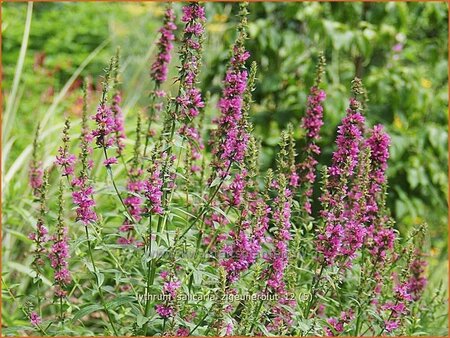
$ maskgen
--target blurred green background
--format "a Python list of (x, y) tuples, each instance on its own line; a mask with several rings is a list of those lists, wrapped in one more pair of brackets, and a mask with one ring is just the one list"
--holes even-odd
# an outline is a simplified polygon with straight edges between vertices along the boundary
[[(259, 67), (258, 80), (251, 117), (264, 146), (263, 169), (272, 165), (281, 130), (291, 121), (296, 127), (305, 110), (308, 89), (313, 83), (315, 64), (318, 52), (323, 50), (327, 59), (324, 87), (327, 93), (325, 108), (325, 123), (320, 144), (323, 150), (321, 163), (329, 164), (337, 125), (345, 113), (351, 80), (356, 75), (361, 78), (368, 91), (369, 105), (366, 115), (370, 125), (383, 122), (392, 139), (391, 156), (389, 168), (389, 204), (401, 233), (405, 234), (410, 229), (425, 221), (429, 224), (430, 283), (432, 287), (442, 281), (447, 285), (448, 151), (447, 147), (448, 91), (448, 9), (446, 3), (392, 3), (251, 3), (250, 7), (248, 48)], [(79, 117), (82, 77), (90, 77), (95, 84), (111, 56), (120, 45), (122, 56), (124, 109), (128, 119), (135, 120), (136, 112), (144, 110), (149, 89), (149, 66), (155, 51), (154, 44), (165, 6), (157, 3), (34, 3), (28, 46), (17, 92), (3, 122), (3, 195), (4, 213), (21, 200), (26, 190), (26, 167), (36, 121), (44, 120), (44, 141), (48, 163), (56, 152), (64, 112)], [(234, 40), (238, 6), (230, 3), (207, 3), (207, 34), (201, 85), (212, 94), (207, 111), (211, 115), (217, 115), (215, 107), (231, 44)], [(8, 101), (24, 32), (27, 9), (27, 3), (3, 3), (2, 42), (4, 104)], [(178, 63), (175, 55), (171, 70), (172, 78)], [(300, 141), (302, 135), (299, 127), (296, 136)], [(177, 3), (174, 8), (180, 13), (181, 4)], [(20, 218), (11, 216), (12, 221), (20, 222)]]

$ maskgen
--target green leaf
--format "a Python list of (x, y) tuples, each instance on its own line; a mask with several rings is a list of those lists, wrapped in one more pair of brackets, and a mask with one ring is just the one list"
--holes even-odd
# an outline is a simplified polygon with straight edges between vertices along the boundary
[(138, 327), (141, 328), (144, 324), (148, 322), (149, 318), (148, 317), (144, 317), (142, 314), (138, 314), (136, 321)]
[(111, 309), (114, 309), (118, 307), (128, 303), (132, 303), (136, 301), (135, 297), (131, 296), (122, 296), (112, 300), (112, 301), (107, 304), (107, 307)]
[(104, 308), (100, 305), (98, 304), (94, 304), (85, 307), (76, 312), (73, 317), (72, 320), (74, 323), (87, 315), (100, 310)]

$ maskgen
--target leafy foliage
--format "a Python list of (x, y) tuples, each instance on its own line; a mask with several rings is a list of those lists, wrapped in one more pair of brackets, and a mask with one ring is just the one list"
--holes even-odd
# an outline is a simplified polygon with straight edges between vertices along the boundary
[[(198, 245), (202, 230), (198, 211), (216, 214), (213, 227), (225, 219), (233, 226), (239, 218), (239, 210), (209, 203), (207, 194), (231, 184), (231, 177), (223, 182), (217, 176), (207, 191), (201, 179), (187, 175), (188, 161), (175, 167), (176, 182), (187, 189), (162, 196), (169, 199), (170, 211), (160, 229), (155, 216), (149, 222), (154, 238), (152, 250), (156, 258), (138, 248), (119, 245), (117, 227), (131, 215), (117, 197), (126, 193), (127, 172), (133, 157), (132, 150), (138, 135), (134, 127), (138, 115), (147, 114), (152, 85), (148, 75), (164, 10), (162, 4), (38, 3), (34, 6), (27, 52), (17, 94), (3, 125), (3, 302), (4, 335), (28, 334), (31, 330), (28, 318), (37, 307), (43, 308), (44, 322), (33, 327), (40, 334), (91, 335), (106, 334), (158, 334), (171, 331), (177, 325), (193, 334), (224, 334), (228, 324), (240, 321), (235, 334), (270, 333), (266, 323), (272, 320), (271, 308), (256, 301), (229, 301), (234, 313), (226, 314), (226, 303), (219, 301), (227, 289), (226, 272), (211, 263), (221, 258), (209, 252), (205, 261), (198, 252), (210, 247)], [(249, 119), (261, 144), (260, 171), (270, 177), (272, 169), (279, 175), (280, 157), (286, 150), (284, 130), (295, 126), (291, 134), (297, 150), (305, 146), (305, 131), (298, 126), (307, 106), (308, 89), (314, 84), (316, 56), (323, 50), (327, 60), (322, 87), (327, 94), (324, 110), (324, 124), (318, 144), (322, 150), (319, 163), (330, 165), (337, 129), (348, 105), (349, 85), (355, 76), (361, 78), (367, 93), (365, 116), (369, 127), (382, 122), (391, 138), (387, 205), (395, 221), (394, 229), (399, 239), (394, 249), (401, 257), (385, 267), (387, 272), (407, 270), (413, 242), (429, 255), (427, 273), (429, 284), (420, 302), (411, 304), (408, 314), (403, 317), (399, 334), (446, 335), (447, 315), (447, 216), (448, 182), (447, 121), (448, 91), (447, 64), (448, 10), (444, 3), (251, 3), (249, 8), (247, 49), (258, 66)], [(96, 207), (100, 219), (86, 231), (76, 222), (68, 184), (64, 194), (66, 223), (69, 227), (72, 281), (65, 304), (58, 304), (51, 287), (52, 268), (47, 264), (38, 276), (33, 269), (32, 241), (26, 235), (36, 230), (37, 220), (42, 216), (52, 232), (58, 219), (58, 180), (60, 175), (54, 164), (64, 123), (63, 112), (74, 121), (69, 137), (75, 141), (79, 134), (83, 103), (81, 85), (85, 77), (92, 79), (87, 102), (91, 113), (101, 94), (103, 69), (117, 46), (121, 47), (120, 83), (127, 138), (124, 163), (104, 169), (102, 152), (96, 149), (93, 156), (92, 182), (99, 196)], [(290, 261), (286, 276), (287, 287), (294, 289), (300, 312), (286, 304), (276, 310), (285, 316), (293, 312), (294, 323), (290, 330), (279, 329), (278, 333), (311, 335), (336, 334), (343, 324), (345, 334), (383, 332), (393, 313), (376, 311), (368, 304), (375, 280), (364, 268), (369, 258), (362, 255), (344, 277), (337, 266), (318, 272), (314, 242), (321, 206), (318, 198), (326, 175), (318, 174), (314, 189), (312, 218), (306, 221), (294, 212), (302, 209), (299, 201), (293, 200), (293, 224), (305, 224), (291, 243), (290, 252), (299, 252), (297, 267)], [(230, 49), (236, 38), (238, 6), (227, 3), (206, 3), (207, 21), (199, 86), (205, 95), (204, 136), (214, 127), (213, 118), (218, 116), (217, 102), (222, 92), (224, 75), (229, 65)], [(5, 97), (10, 95), (22, 40), (27, 7), (23, 4), (5, 3), (3, 7), (2, 43)], [(185, 271), (181, 290), (207, 300), (184, 302), (175, 321), (167, 322), (152, 308), (147, 309), (143, 291), (153, 295), (164, 294), (163, 288), (179, 266)], [(48, 213), (39, 216), (38, 201), (28, 186), (28, 167), (37, 120), (42, 122), (38, 157), (49, 171)], [(237, 295), (256, 294), (267, 287), (260, 278), (266, 262), (260, 259), (236, 285)], [(171, 80), (178, 72), (177, 65), (184, 60), (174, 55), (169, 72), (169, 80), (162, 87), (170, 98), (177, 95)], [(177, 155), (193, 151), (183, 137), (176, 133), (173, 143), (167, 142)], [(168, 137), (163, 110), (151, 129), (163, 139)], [(392, 291), (397, 281), (386, 280), (379, 298), (386, 302), (396, 293)], [(256, 186), (269, 198), (275, 198), (280, 193), (258, 178)], [(326, 304), (326, 315), (308, 316), (314, 302)], [(421, 237), (414, 231), (424, 222), (429, 223), (429, 236)], [(155, 275), (159, 264), (170, 272), (168, 279)], [(357, 320), (346, 320), (349, 308), (368, 311), (356, 311)], [(213, 146), (205, 142), (207, 162), (212, 158)], [(80, 142), (70, 143), (69, 152), (78, 153)], [(316, 283), (326, 285), (327, 293), (315, 292)], [(272, 222), (267, 234), (276, 238), (276, 225)], [(157, 282), (147, 288), (149, 271)], [(137, 234), (146, 234), (147, 226), (142, 223)], [(177, 240), (180, 232), (187, 228), (185, 240)], [(146, 168), (155, 158), (143, 158)], [(183, 39), (177, 32), (177, 48)], [(153, 155), (159, 148), (152, 142)], [(243, 168), (236, 166), (233, 176)], [(179, 13), (181, 4), (173, 6)], [(269, 243), (263, 250), (272, 250)]]

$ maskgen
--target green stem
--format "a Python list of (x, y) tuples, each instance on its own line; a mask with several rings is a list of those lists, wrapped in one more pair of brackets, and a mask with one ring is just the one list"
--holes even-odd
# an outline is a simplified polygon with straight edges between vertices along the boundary
[(189, 336), (191, 336), (193, 333), (201, 324), (206, 318), (209, 314), (212, 309), (212, 306), (209, 311), (207, 311), (203, 317), (195, 327), (189, 332)]
[(305, 309), (304, 316), (306, 318), (314, 303), (317, 295), (317, 288), (324, 270), (324, 264), (326, 263), (322, 263), (319, 273), (315, 282), (312, 289), (312, 293), (309, 303), (308, 301), (308, 305)]
[[(185, 236), (187, 232), (191, 229), (204, 214), (208, 209), (210, 205), (219, 191), (224, 182), (224, 179), (220, 181), (213, 193), (208, 200), (206, 204), (201, 210), (200, 212), (190, 224), (184, 231), (177, 239), (174, 244), (174, 245)], [(225, 177), (227, 176), (232, 164), (232, 162), (230, 162), (226, 171), (227, 175), (225, 175)]]
[[(123, 207), (130, 218), (134, 225), (138, 224), (137, 223), (134, 218), (129, 211), (127, 206), (126, 206), (120, 193), (117, 187), (112, 171), (111, 167), (108, 165), (106, 168), (111, 180), (115, 191)], [(107, 147), (103, 147), (104, 157), (105, 155), (105, 160), (107, 160), (109, 159), (106, 148)]]
[[(167, 153), (162, 170), (163, 182), (162, 187), (163, 185), (163, 195), (162, 199), (163, 203), (163, 211), (167, 208), (168, 203), (167, 202), (167, 191), (165, 190), (166, 180), (166, 173), (172, 151), (172, 141), (174, 136), (175, 130), (175, 120), (172, 120), (170, 137), (168, 141), (169, 147), (168, 145)], [(149, 271), (147, 275), (148, 277), (148, 281), (149, 285), (152, 285), (154, 281), (156, 269), (156, 263), (152, 258), (151, 265)], [(163, 217), (160, 215), (158, 219), (157, 229), (156, 232), (159, 236), (155, 239), (159, 246), (161, 238), (160, 236), (161, 229), (163, 222)]]
[[(252, 324), (249, 331), (249, 334), (251, 334), (255, 325), (255, 321), (258, 320), (259, 315), (263, 304), (264, 299), (261, 299), (258, 305), (258, 306), (255, 317), (254, 318), (252, 322)], [(264, 290), (264, 295), (267, 291), (267, 284)]]
[[(386, 327), (386, 323), (389, 322), (393, 315), (394, 311), (392, 309), (388, 318), (383, 324), (382, 328), (377, 336), (381, 336), (381, 334), (385, 331)], [(397, 299), (394, 305), (395, 307), (398, 303), (398, 299)]]
[(64, 323), (63, 308), (62, 298), (61, 296), (59, 300), (60, 300), (59, 304), (60, 302), (59, 306), (60, 304), (60, 319), (63, 327), (64, 329)]
[[(151, 277), (151, 273), (153, 264), (153, 260), (154, 259), (150, 260), (152, 252), (152, 240), (151, 235), (152, 237), (151, 220), (151, 214), (149, 218), (148, 229), (149, 236), (148, 245), (148, 259), (149, 259), (147, 263), (147, 276), (146, 295), (145, 312), (145, 316), (148, 316), (150, 311), (150, 298), (149, 296), (150, 292), (150, 288), (152, 284)], [(145, 334), (147, 334), (147, 327), (146, 325), (146, 330)]]
[(100, 301), (106, 313), (110, 323), (113, 331), (116, 336), (118, 336), (118, 333), (115, 328), (113, 320), (104, 300), (104, 297), (103, 292), (100, 285), (97, 272), (98, 271), (96, 267), (94, 258), (93, 257), (91, 243), (89, 237), (89, 232), (87, 228), (87, 226), (85, 226), (85, 230), (87, 239), (88, 247), (88, 252), (94, 272), (99, 293)]
[[(146, 154), (148, 145), (149, 143), (149, 135), (152, 123), (154, 110), (154, 103), (156, 98), (155, 91), (159, 89), (159, 87), (155, 82), (155, 87), (153, 92), (151, 96), (150, 103), (150, 107), (151, 111), (148, 118), (148, 122), (147, 129), (145, 137), (145, 143), (143, 155), (144, 159), (145, 159)], [(143, 162), (141, 168), (142, 169), (143, 167)]]
[[(4, 279), (5, 278), (2, 278), (2, 282), (4, 285), (6, 289), (6, 290), (12, 299), (13, 300), (13, 304), (20, 304), (19, 300), (15, 297), (11, 290)], [(38, 330), (45, 336), (47, 336), (47, 334), (45, 330), (39, 325), (37, 325)], [(28, 317), (29, 315), (21, 305), (20, 308), (25, 317)]]

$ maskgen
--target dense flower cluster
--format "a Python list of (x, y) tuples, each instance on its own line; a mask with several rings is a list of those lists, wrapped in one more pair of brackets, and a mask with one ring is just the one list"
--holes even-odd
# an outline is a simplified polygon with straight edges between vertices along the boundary
[(354, 317), (354, 313), (351, 309), (347, 311), (342, 311), (340, 316), (341, 317), (337, 318), (332, 317), (327, 319), (327, 323), (328, 323), (330, 327), (326, 327), (325, 329), (325, 333), (329, 336), (335, 336), (341, 334), (344, 330), (344, 326), (350, 322)]
[(65, 297), (67, 293), (64, 289), (71, 281), (71, 275), (68, 268), (68, 260), (70, 257), (69, 252), (69, 248), (67, 232), (67, 227), (62, 226), (57, 235), (52, 238), (53, 242), (49, 256), (51, 266), (55, 271), (54, 277), (56, 286), (55, 293), (56, 297)]
[[(360, 111), (361, 103), (354, 98), (350, 98), (350, 107), (347, 110), (347, 115), (343, 118), (342, 123), (338, 128), (338, 135), (336, 141), (337, 149), (333, 154), (331, 167), (329, 169), (330, 178), (328, 184), (326, 193), (322, 197), (322, 204), (329, 206), (320, 212), (325, 221), (325, 228), (322, 232), (318, 234), (317, 249), (323, 256), (326, 263), (329, 265), (333, 264), (338, 257), (344, 257), (352, 258), (355, 251), (362, 246), (365, 236), (365, 230), (360, 219), (354, 217), (355, 210), (349, 208), (344, 212), (345, 205), (350, 190), (347, 182), (352, 176), (358, 166), (360, 155), (361, 145), (364, 139), (364, 126), (365, 120)], [(353, 200), (359, 200), (357, 197), (358, 192), (353, 191)]]
[(156, 164), (150, 171), (149, 178), (144, 182), (144, 186), (142, 188), (143, 193), (147, 201), (147, 206), (148, 212), (156, 214), (163, 214), (162, 201), (162, 187), (163, 183), (162, 181), (160, 172)]
[(195, 2), (183, 7), (183, 14), (182, 21), (186, 24), (183, 36), (183, 46), (180, 53), (182, 60), (182, 71), (180, 79), (180, 94), (177, 98), (177, 102), (180, 106), (181, 118), (190, 120), (199, 115), (199, 108), (205, 107), (200, 90), (196, 87), (198, 74), (201, 63), (201, 46), (203, 38), (203, 23), (205, 19), (204, 7)]
[(425, 269), (428, 263), (424, 260), (423, 255), (419, 249), (415, 249), (414, 257), (409, 265), (409, 270), (410, 276), (407, 281), (406, 285), (407, 293), (411, 295), (413, 301), (417, 301), (419, 300), (427, 284), (427, 279), (425, 276)]
[(238, 232), (230, 231), (229, 235), (232, 240), (233, 245), (227, 245), (223, 248), (223, 252), (228, 256), (221, 264), (227, 272), (227, 281), (231, 283), (235, 282), (238, 278), (241, 272), (247, 270), (256, 260), (261, 248), (260, 241), (258, 237), (246, 234), (250, 225), (245, 221)]
[[(306, 188), (304, 192), (306, 199), (303, 206), (308, 214), (311, 214), (311, 204), (310, 199), (313, 193), (312, 186), (316, 178), (315, 169), (318, 162), (316, 158), (320, 153), (320, 149), (315, 142), (320, 138), (319, 131), (323, 124), (323, 101), (325, 100), (326, 96), (325, 92), (314, 85), (310, 90), (310, 94), (307, 100), (308, 105), (305, 116), (303, 117), (301, 125), (306, 131), (307, 140), (306, 149), (306, 157), (298, 166), (302, 175), (301, 181), (306, 184)], [(290, 176), (290, 185), (293, 187), (297, 187), (300, 181), (300, 178), (296, 171)]]
[(215, 120), (218, 126), (216, 132), (212, 135), (215, 143), (212, 151), (217, 157), (215, 165), (222, 175), (226, 173), (226, 169), (234, 162), (240, 163), (244, 160), (245, 153), (249, 139), (249, 135), (245, 127), (245, 121), (242, 110), (244, 102), (244, 94), (247, 88), (248, 72), (245, 67), (246, 60), (250, 57), (250, 53), (245, 49), (244, 42), (246, 35), (245, 27), (246, 21), (241, 22), (239, 35), (232, 50), (232, 57), (223, 82), (223, 92), (218, 104), (221, 114), (219, 118)]
[(34, 311), (30, 313), (29, 316), (30, 321), (33, 326), (39, 326), (42, 322), (42, 318)]
[(88, 175), (89, 170), (92, 168), (93, 161), (89, 158), (92, 151), (90, 144), (93, 140), (93, 136), (87, 125), (86, 109), (85, 108), (83, 114), (82, 129), (80, 137), (81, 149), (79, 157), (82, 167), (77, 176), (71, 181), (72, 189), (72, 199), (76, 207), (77, 221), (81, 221), (86, 226), (91, 223), (97, 221), (97, 215), (94, 209), (95, 207), (95, 201), (93, 197), (94, 189), (89, 180)]
[(81, 221), (85, 225), (95, 222), (97, 219), (97, 215), (94, 210), (95, 202), (93, 196), (94, 190), (92, 186), (88, 185), (85, 179), (75, 181), (77, 182), (73, 185), (78, 188), (78, 189), (72, 193), (73, 202), (77, 206), (76, 211), (77, 217), (77, 221)]
[(122, 99), (120, 94), (113, 95), (111, 109), (113, 113), (114, 119), (114, 136), (117, 155), (121, 156), (125, 146), (124, 140), (125, 140), (124, 119), (122, 111), (120, 104)]
[(181, 282), (174, 276), (167, 271), (163, 271), (160, 275), (164, 281), (163, 286), (162, 294), (164, 295), (165, 302), (162, 304), (158, 304), (154, 307), (156, 311), (160, 317), (166, 319), (175, 316), (176, 312), (176, 301), (178, 290), (181, 286)]
[(166, 10), (165, 15), (164, 24), (159, 31), (161, 35), (157, 43), (158, 49), (158, 53), (156, 59), (151, 67), (151, 71), (150, 76), (155, 82), (157, 86), (166, 81), (168, 72), (168, 65), (171, 60), (171, 53), (170, 53), (173, 48), (173, 42), (175, 38), (174, 32), (177, 28), (174, 22), (176, 18), (173, 9), (169, 6)]
[(92, 131), (92, 135), (96, 140), (97, 145), (106, 148), (113, 146), (115, 142), (114, 136), (116, 128), (114, 113), (111, 108), (107, 106), (105, 102), (102, 102), (97, 108), (97, 113), (91, 118), (97, 123), (97, 128)]
[(386, 182), (386, 175), (387, 163), (389, 156), (390, 137), (384, 131), (382, 125), (376, 125), (369, 132), (369, 136), (365, 143), (370, 150), (369, 193), (367, 197), (367, 211), (368, 233), (367, 244), (374, 261), (381, 263), (387, 259), (388, 252), (393, 250), (395, 238), (395, 234), (393, 229), (386, 227), (389, 223), (385, 216), (380, 215), (382, 206), (383, 194), (383, 186)]
[(323, 102), (326, 98), (326, 95), (324, 91), (315, 86), (310, 88), (310, 93), (307, 99), (307, 104), (308, 104), (305, 116), (303, 117), (301, 126), (306, 130), (306, 134), (309, 139), (314, 140), (318, 140), (320, 137), (319, 133), (320, 129), (323, 125)]
[(337, 149), (333, 154), (333, 162), (330, 168), (329, 173), (332, 179), (342, 176), (349, 176), (353, 175), (354, 171), (358, 164), (361, 143), (363, 139), (365, 119), (360, 112), (361, 103), (356, 98), (351, 98), (347, 111), (347, 115), (343, 118), (342, 123), (338, 128), (338, 134), (336, 139)]
[[(182, 62), (180, 76), (180, 91), (176, 101), (180, 108), (180, 118), (182, 122), (179, 132), (182, 135), (188, 140), (189, 158), (192, 163), (201, 158), (200, 152), (204, 147), (198, 127), (194, 120), (200, 113), (201, 109), (205, 106), (201, 91), (197, 86), (199, 70), (201, 65), (203, 34), (204, 31), (205, 13), (204, 7), (194, 2), (183, 7), (183, 15), (182, 20), (185, 24), (180, 58)], [(190, 171), (194, 172), (198, 171), (196, 165), (191, 165)]]
[(267, 282), (266, 291), (278, 296), (277, 302), (273, 307), (272, 312), (276, 319), (267, 326), (268, 331), (276, 332), (282, 328), (292, 326), (293, 322), (293, 317), (289, 307), (295, 307), (296, 301), (289, 296), (285, 281), (285, 272), (289, 261), (288, 250), (289, 241), (291, 240), (290, 227), (291, 229), (291, 213), (292, 193), (289, 189), (285, 188), (285, 183), (281, 182), (274, 183), (278, 188), (278, 195), (274, 200), (274, 209), (272, 215), (272, 219), (276, 227), (274, 239), (272, 239), (273, 249), (269, 254), (265, 254), (264, 257), (269, 266), (263, 271), (263, 277)]

